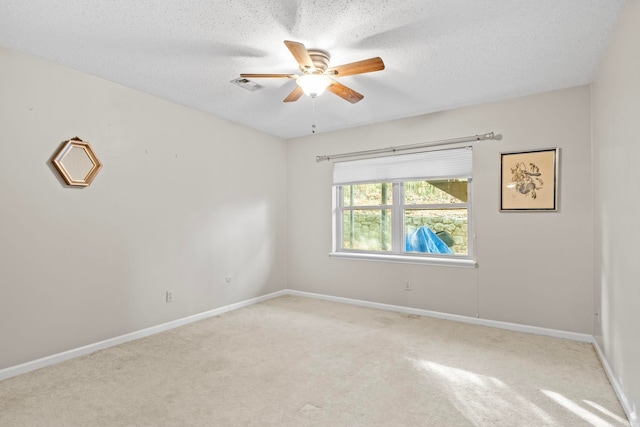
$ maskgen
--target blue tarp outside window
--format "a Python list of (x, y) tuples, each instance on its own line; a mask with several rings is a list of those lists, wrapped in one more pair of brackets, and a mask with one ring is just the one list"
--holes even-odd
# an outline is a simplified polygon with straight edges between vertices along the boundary
[(406, 252), (440, 253), (441, 254), (452, 254), (454, 253), (443, 240), (438, 237), (428, 226), (422, 226), (407, 235), (405, 240)]

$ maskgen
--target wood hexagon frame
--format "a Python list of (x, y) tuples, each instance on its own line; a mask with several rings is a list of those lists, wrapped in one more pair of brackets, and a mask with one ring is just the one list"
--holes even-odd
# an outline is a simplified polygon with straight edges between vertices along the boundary
[(51, 161), (67, 184), (71, 186), (89, 186), (101, 168), (102, 164), (93, 151), (89, 143), (82, 141), (78, 136), (64, 142), (62, 146)]

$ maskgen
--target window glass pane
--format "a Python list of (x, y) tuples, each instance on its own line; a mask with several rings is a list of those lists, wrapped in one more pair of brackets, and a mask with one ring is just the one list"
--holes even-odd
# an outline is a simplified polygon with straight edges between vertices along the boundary
[(351, 206), (379, 206), (392, 204), (392, 183), (375, 183), (371, 184), (343, 185), (343, 205), (348, 207)]
[(468, 183), (466, 179), (452, 179), (450, 180), (410, 181), (404, 183), (405, 204), (435, 204), (466, 203), (468, 200)]
[(391, 251), (391, 209), (377, 209), (375, 210), (355, 210), (343, 211), (343, 248), (348, 249), (377, 251)]
[(405, 230), (405, 252), (439, 253), (464, 255), (468, 255), (468, 221), (467, 208), (463, 209), (447, 209), (443, 210), (425, 209), (417, 209), (405, 210), (404, 226)]

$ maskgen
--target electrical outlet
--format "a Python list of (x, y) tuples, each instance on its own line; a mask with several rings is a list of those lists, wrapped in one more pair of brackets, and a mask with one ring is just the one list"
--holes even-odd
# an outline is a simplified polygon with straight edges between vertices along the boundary
[(169, 290), (167, 291), (166, 292), (166, 303), (173, 302), (173, 295), (174, 291), (173, 290)]
[(410, 291), (411, 289), (411, 285), (410, 280), (405, 280), (405, 285), (404, 289), (407, 291)]

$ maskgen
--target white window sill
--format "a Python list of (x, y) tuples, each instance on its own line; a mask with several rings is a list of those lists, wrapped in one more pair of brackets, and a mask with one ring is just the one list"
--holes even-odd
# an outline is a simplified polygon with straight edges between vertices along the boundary
[(409, 256), (385, 254), (358, 253), (350, 252), (333, 252), (329, 254), (329, 258), (359, 260), (365, 261), (386, 262), (428, 265), (467, 268), (477, 268), (477, 261), (470, 259), (445, 258), (422, 256)]

